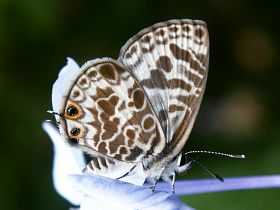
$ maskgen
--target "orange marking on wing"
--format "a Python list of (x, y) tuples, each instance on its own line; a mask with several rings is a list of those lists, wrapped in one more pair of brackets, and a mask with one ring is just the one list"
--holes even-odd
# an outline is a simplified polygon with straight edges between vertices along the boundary
[(84, 137), (85, 129), (86, 128), (80, 127), (76, 127), (72, 128), (69, 132), (69, 134), (68, 134), (70, 138), (73, 138), (80, 139)]
[(79, 105), (75, 104), (77, 103), (72, 102), (68, 102), (68, 103), (65, 110), (64, 116), (67, 120), (68, 119), (74, 120), (80, 118), (83, 114), (83, 112)]

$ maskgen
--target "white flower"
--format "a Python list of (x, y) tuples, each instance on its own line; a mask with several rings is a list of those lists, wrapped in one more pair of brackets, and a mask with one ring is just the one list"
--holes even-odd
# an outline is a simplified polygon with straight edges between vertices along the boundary
[(75, 206), (79, 206), (80, 210), (137, 210), (135, 209), (144, 210), (188, 210), (193, 209), (181, 201), (178, 197), (178, 195), (194, 194), (234, 190), (280, 187), (280, 175), (247, 177), (227, 178), (222, 182), (212, 179), (196, 180), (180, 181), (176, 181), (176, 195), (169, 193), (170, 187), (168, 183), (159, 183), (154, 193), (148, 186), (138, 186), (118, 180), (110, 179), (105, 177), (83, 174), (82, 170), (86, 166), (83, 153), (66, 145), (64, 139), (59, 133), (56, 127), (49, 122), (43, 122), (43, 128), (50, 137), (54, 145), (54, 155), (53, 178), (54, 184), (57, 192)]

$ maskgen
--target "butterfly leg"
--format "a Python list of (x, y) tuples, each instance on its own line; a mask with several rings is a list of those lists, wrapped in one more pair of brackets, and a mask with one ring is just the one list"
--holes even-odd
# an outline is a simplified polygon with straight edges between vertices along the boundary
[(155, 191), (156, 186), (158, 182), (162, 176), (163, 173), (165, 169), (165, 166), (164, 169), (163, 167), (157, 177), (154, 178), (153, 186), (151, 187), (152, 191)]
[(167, 182), (171, 184), (171, 191), (174, 195), (175, 191), (175, 186), (176, 172), (174, 172), (176, 171), (172, 172), (167, 176), (163, 176), (162, 179)]
[(174, 172), (172, 176), (172, 192), (174, 195), (175, 191), (175, 183), (176, 173)]
[(127, 176), (135, 169), (137, 165), (134, 165), (128, 172), (121, 176), (116, 179), (121, 179)]
[(154, 192), (157, 184), (160, 179), (161, 178), (157, 177), (156, 176), (155, 181), (152, 187), (152, 191)]

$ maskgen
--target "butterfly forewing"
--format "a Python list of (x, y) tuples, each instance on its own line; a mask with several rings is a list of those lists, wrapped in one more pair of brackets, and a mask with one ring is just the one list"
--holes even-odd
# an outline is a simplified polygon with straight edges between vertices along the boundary
[(209, 47), (209, 39), (206, 25), (203, 21), (181, 20), (172, 20), (166, 22), (157, 24), (142, 31), (128, 41), (121, 51), (119, 59), (123, 64), (133, 72), (145, 91), (160, 122), (167, 142), (171, 142), (178, 146), (179, 153), (187, 139), (194, 122), (203, 94), (206, 83), (208, 67)]
[(163, 145), (164, 139), (159, 122), (143, 90), (133, 75), (119, 63), (111, 59), (102, 59), (89, 62), (82, 67), (82, 74), (78, 76), (65, 100), (64, 117), (64, 123), (61, 124), (61, 128), (72, 142), (83, 150), (95, 156), (101, 155), (108, 156), (117, 160), (132, 162), (140, 162), (143, 157), (153, 153), (159, 153), (162, 149)]

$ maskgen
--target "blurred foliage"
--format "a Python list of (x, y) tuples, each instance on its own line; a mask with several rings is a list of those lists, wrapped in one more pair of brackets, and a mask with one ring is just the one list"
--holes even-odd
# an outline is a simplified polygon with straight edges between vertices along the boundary
[[(200, 156), (200, 161), (222, 176), (235, 176), (280, 173), (279, 163), (280, 159), (279, 84), (279, 21), (279, 3), (275, 1), (233, 0), (185, 1), (174, 0), (170, 1), (153, 1), (149, 0), (135, 1), (124, 0), (116, 1), (56, 1), (32, 0), (26, 1), (0, 0), (0, 62), (1, 126), (5, 132), (1, 134), (3, 143), (0, 148), (1, 166), (0, 197), (1, 209), (17, 210), (46, 209), (67, 209), (70, 205), (55, 193), (52, 182), (52, 146), (47, 136), (42, 132), (41, 123), (44, 119), (53, 118), (45, 112), (51, 108), (51, 88), (60, 68), (65, 64), (67, 55), (73, 57), (81, 64), (90, 59), (104, 56), (117, 57), (119, 50), (126, 40), (143, 28), (158, 22), (176, 18), (200, 19), (207, 22), (211, 41), (210, 72), (205, 97), (193, 132), (185, 150), (209, 150), (247, 154), (247, 160), (231, 160), (219, 157)], [(188, 196), (183, 198), (189, 204), (199, 209), (278, 209), (279, 189), (220, 193)], [(209, 177), (204, 171), (195, 166), (185, 178)]]

